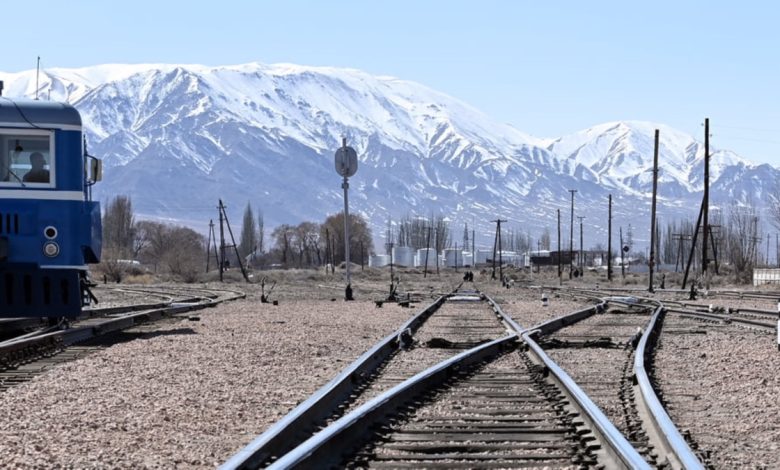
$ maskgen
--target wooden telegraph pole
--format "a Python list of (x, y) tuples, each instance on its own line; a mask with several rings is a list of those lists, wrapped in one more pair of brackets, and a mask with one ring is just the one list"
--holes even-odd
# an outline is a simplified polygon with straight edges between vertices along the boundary
[(428, 227), (427, 240), (426, 246), (425, 261), (424, 274), (424, 278), (427, 278), (428, 262), (430, 248), (431, 230), (431, 226)]
[(709, 188), (709, 119), (705, 118), (705, 147), (704, 170), (704, 192), (699, 215), (695, 229), (692, 238), (692, 244), (690, 253), (682, 283), (682, 289), (685, 289), (690, 269), (693, 261), (699, 229), (702, 224), (702, 220), (704, 220), (703, 228), (704, 230), (703, 237), (704, 241), (703, 245), (702, 274), (706, 273), (707, 257), (708, 206)]
[(583, 216), (576, 216), (579, 220), (580, 232), (579, 263), (578, 264), (581, 277), (584, 273), (584, 258), (583, 235), (583, 220), (587, 217)]
[(503, 282), (502, 256), (501, 223), (508, 221), (506, 220), (498, 219), (491, 222), (496, 222), (496, 231), (494, 240), (494, 244), (492, 266), (492, 270), (491, 279), (496, 279), (495, 275), (496, 265), (496, 253), (499, 257), (499, 276)]
[(620, 227), (619, 231), (620, 241), (621, 263), (621, 268), (622, 278), (625, 279), (625, 258), (627, 251), (624, 250), (624, 244), (622, 231), (622, 227)]
[(610, 193), (608, 201), (608, 238), (607, 269), (607, 273), (608, 281), (612, 281), (612, 243), (611, 239), (612, 231), (612, 196)]
[(651, 238), (649, 262), (649, 292), (654, 292), (653, 278), (654, 274), (654, 268), (656, 252), (656, 211), (657, 191), (658, 169), (659, 137), (659, 131), (657, 128), (655, 131), (654, 155), (653, 178), (653, 188), (651, 212)]
[(573, 274), (573, 231), (574, 227), (573, 223), (574, 215), (574, 196), (577, 190), (573, 189), (568, 190), (571, 194), (571, 207), (570, 230), (570, 251), (569, 249), (570, 261), (569, 278), (571, 281)]
[(219, 213), (220, 237), (220, 252), (219, 263), (220, 281), (223, 282), (224, 273), (225, 267), (226, 253), (224, 233), (223, 205), (221, 200), (219, 200), (219, 207), (218, 205)]
[(561, 252), (562, 254), (561, 247), (561, 226), (560, 209), (557, 209), (557, 236), (558, 258), (558, 269), (559, 285), (562, 285), (562, 265)]
[(709, 119), (705, 117), (705, 136), (704, 175), (703, 215), (702, 262), (702, 275), (706, 274), (708, 262), (708, 253), (707, 253), (709, 230), (708, 216), (709, 198), (709, 161), (710, 157), (709, 152)]

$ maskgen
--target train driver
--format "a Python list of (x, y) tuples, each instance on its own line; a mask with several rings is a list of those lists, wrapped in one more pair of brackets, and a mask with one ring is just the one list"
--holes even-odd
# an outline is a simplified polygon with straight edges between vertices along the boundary
[(43, 155), (39, 152), (33, 152), (30, 157), (31, 170), (25, 174), (22, 181), (27, 182), (48, 183), (50, 176), (48, 170), (44, 169), (45, 159)]

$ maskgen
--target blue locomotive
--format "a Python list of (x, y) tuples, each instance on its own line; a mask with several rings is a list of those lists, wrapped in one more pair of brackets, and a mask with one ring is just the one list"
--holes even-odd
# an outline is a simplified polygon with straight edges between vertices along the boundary
[(101, 179), (101, 162), (87, 154), (80, 115), (74, 107), (61, 103), (7, 98), (0, 96), (0, 317), (76, 317), (92, 298), (87, 277), (87, 264), (100, 262), (102, 232), (99, 202), (91, 201), (91, 186)]

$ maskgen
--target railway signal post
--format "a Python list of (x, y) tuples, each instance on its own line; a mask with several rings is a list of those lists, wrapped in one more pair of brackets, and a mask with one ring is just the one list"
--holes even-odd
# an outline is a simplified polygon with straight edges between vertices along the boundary
[(353, 148), (346, 145), (346, 138), (342, 138), (342, 147), (337, 150), (335, 154), (335, 167), (338, 174), (343, 177), (342, 187), (344, 191), (344, 232), (345, 254), (346, 271), (347, 285), (345, 289), (345, 300), (349, 301), (354, 300), (351, 284), (350, 259), (349, 211), (348, 210), (348, 189), (349, 187), (348, 178), (356, 173), (357, 169), (357, 157), (356, 152)]

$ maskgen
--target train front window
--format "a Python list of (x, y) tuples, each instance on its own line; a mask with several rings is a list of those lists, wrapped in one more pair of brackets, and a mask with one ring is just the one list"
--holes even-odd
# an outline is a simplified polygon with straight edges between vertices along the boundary
[(11, 132), (0, 132), (0, 183), (0, 187), (53, 187), (54, 164), (51, 133), (46, 131), (17, 131)]

